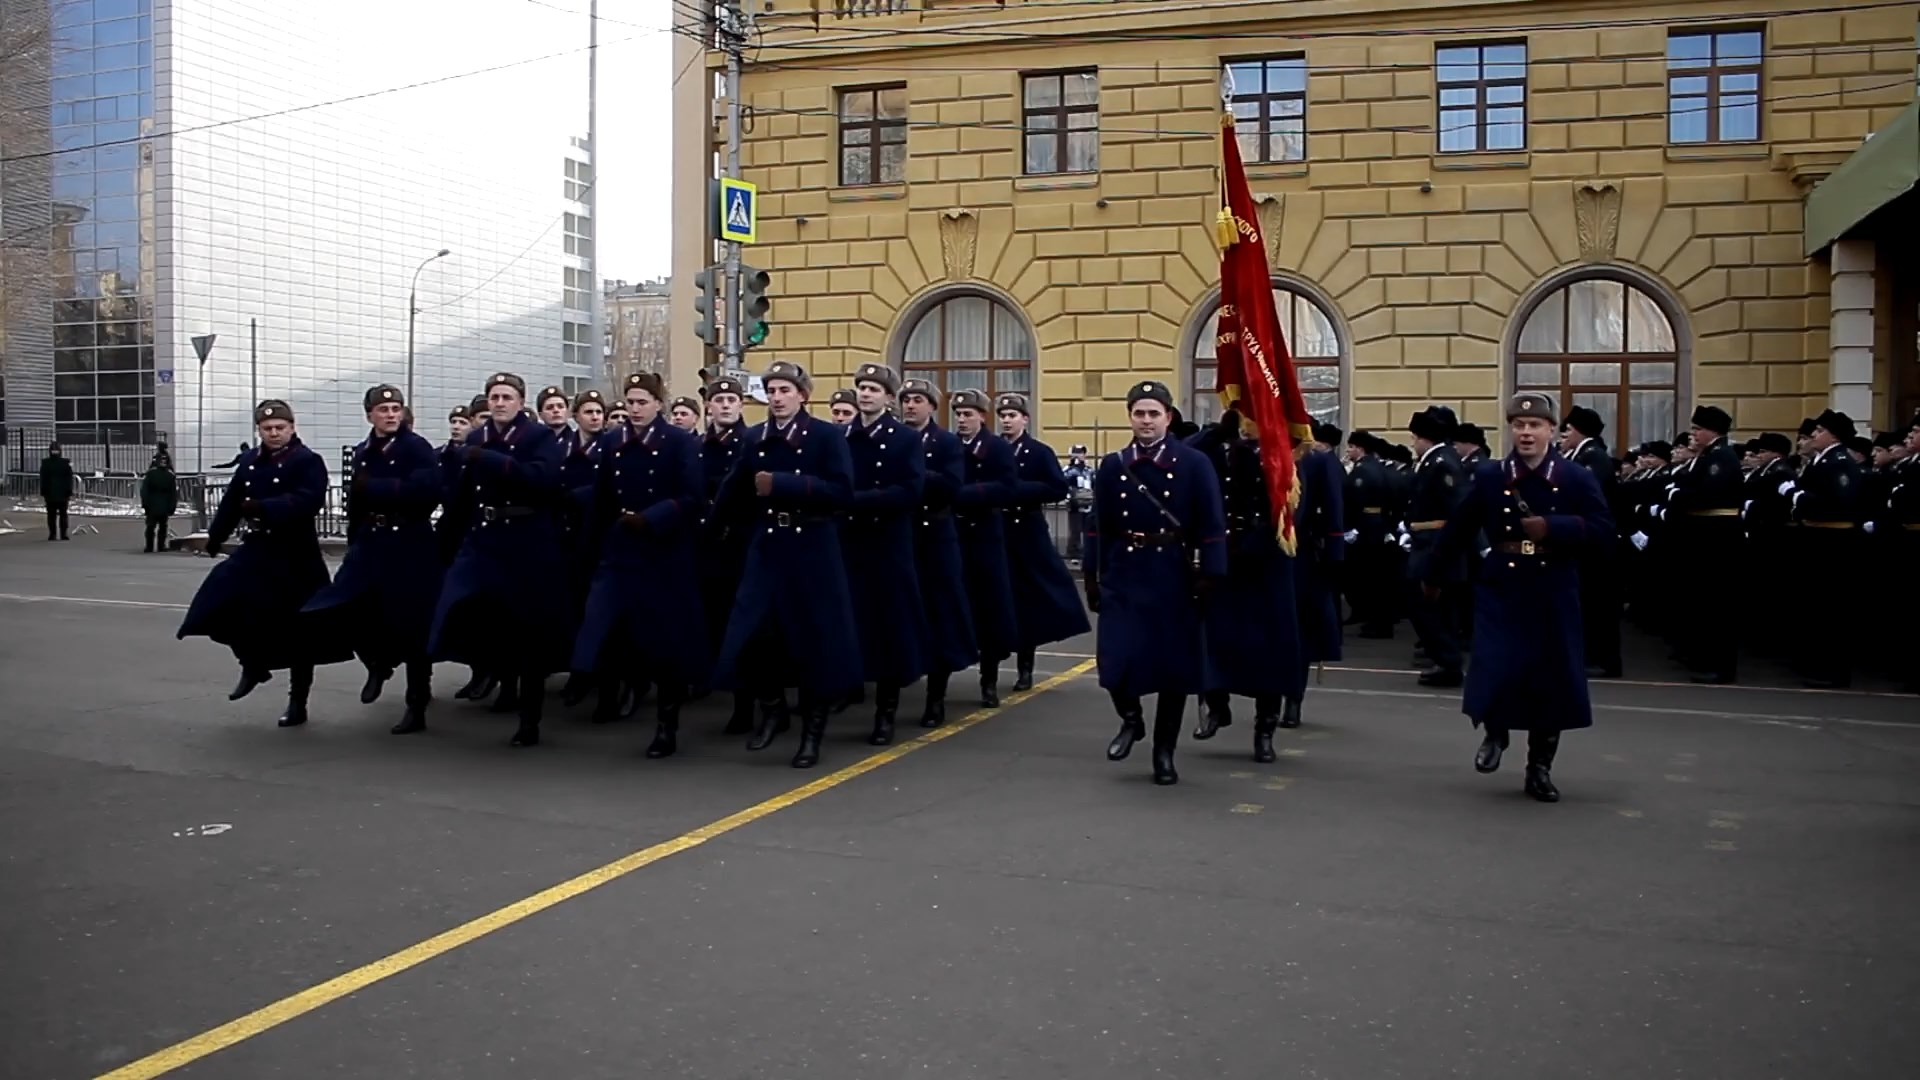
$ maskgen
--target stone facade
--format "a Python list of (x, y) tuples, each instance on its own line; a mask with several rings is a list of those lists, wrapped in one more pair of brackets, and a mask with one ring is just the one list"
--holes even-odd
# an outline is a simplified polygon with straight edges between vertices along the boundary
[[(1804, 16), (1766, 0), (1724, 26), (1765, 28), (1760, 142), (1668, 143), (1668, 31), (1722, 28), (1697, 21), (1717, 4), (1593, 5), (1584, 14), (1553, 3), (1478, 4), (1460, 19), (1444, 3), (1236, 4), (1232, 30), (1210, 40), (1147, 12), (1081, 18), (1071, 45), (1037, 45), (1029, 35), (1058, 30), (1059, 5), (1009, 3), (997, 15), (980, 8), (798, 23), (773, 4), (762, 52), (742, 84), (755, 121), (744, 137), (744, 174), (762, 189), (759, 241), (748, 260), (774, 272), (773, 338), (748, 360), (798, 359), (829, 389), (865, 361), (899, 362), (918, 314), (956, 289), (1007, 303), (1034, 332), (1036, 425), (1053, 444), (1124, 441), (1124, 389), (1148, 376), (1193, 390), (1193, 346), (1214, 305), (1222, 60), (1303, 53), (1308, 71), (1305, 162), (1249, 166), (1275, 277), (1322, 303), (1339, 339), (1342, 426), (1393, 429), (1429, 400), (1452, 404), (1466, 419), (1495, 424), (1516, 377), (1512, 361), (1524, 317), (1543, 296), (1586, 274), (1624, 280), (1659, 302), (1674, 327), (1679, 422), (1693, 400), (1723, 403), (1743, 432), (1789, 429), (1830, 400), (1828, 266), (1802, 256), (1802, 201), (1808, 187), (1914, 97), (1916, 4)], [(1507, 153), (1441, 153), (1436, 146), (1436, 45), (1523, 40), (1527, 46), (1526, 149)], [(1099, 172), (1023, 176), (1021, 73), (1066, 68), (1098, 69)], [(901, 183), (839, 184), (839, 90), (903, 83), (908, 103), (907, 154)], [(824, 45), (864, 49), (857, 61)], [(893, 27), (899, 47), (875, 51)]]

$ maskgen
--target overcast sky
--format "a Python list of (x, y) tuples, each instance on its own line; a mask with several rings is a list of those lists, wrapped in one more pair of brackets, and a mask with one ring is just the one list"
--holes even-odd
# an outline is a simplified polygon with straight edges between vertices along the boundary
[[(671, 34), (662, 31), (669, 25), (674, 0), (600, 0), (601, 46), (599, 60), (599, 260), (602, 277), (635, 280), (664, 276), (669, 272), (670, 130)], [(551, 0), (556, 4), (586, 11), (589, 0)]]

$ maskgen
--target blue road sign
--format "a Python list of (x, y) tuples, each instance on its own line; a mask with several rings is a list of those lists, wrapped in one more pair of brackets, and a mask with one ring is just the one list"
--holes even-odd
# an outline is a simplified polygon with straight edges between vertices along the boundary
[(720, 208), (719, 235), (724, 242), (755, 243), (757, 228), (757, 188), (753, 183), (727, 178), (720, 178)]

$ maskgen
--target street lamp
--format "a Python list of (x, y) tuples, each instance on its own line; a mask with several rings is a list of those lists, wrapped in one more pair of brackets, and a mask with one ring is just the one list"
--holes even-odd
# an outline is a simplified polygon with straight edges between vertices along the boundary
[(406, 399), (410, 407), (414, 402), (414, 363), (415, 321), (419, 310), (417, 306), (417, 281), (420, 274), (430, 263), (450, 254), (450, 249), (443, 248), (422, 262), (413, 273), (409, 291), (409, 319), (407, 353)]

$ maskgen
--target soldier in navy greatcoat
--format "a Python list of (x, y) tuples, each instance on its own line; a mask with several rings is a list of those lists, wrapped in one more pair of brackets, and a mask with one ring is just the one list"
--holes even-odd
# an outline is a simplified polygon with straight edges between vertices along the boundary
[[(485, 423), (488, 413), (486, 397), (483, 393), (474, 397), (469, 406), (455, 408), (449, 415), (450, 440), (439, 450), (441, 511), (435, 526), (440, 563), (443, 569), (452, 563), (464, 538), (467, 523), (456, 510), (463, 505), (458, 498), (465, 462), (465, 442), (475, 422)], [(499, 685), (498, 677), (470, 667), (468, 681), (454, 692), (455, 700), (486, 700)]]
[(1045, 506), (1066, 500), (1069, 488), (1054, 449), (1030, 435), (1031, 410), (1025, 395), (1002, 394), (996, 404), (1001, 432), (1013, 447), (1016, 475), (1014, 501), (1005, 512), (1010, 577), (1015, 606), (1017, 675), (1013, 691), (1031, 690), (1037, 648), (1087, 633), (1091, 629), (1078, 592), (1046, 522)]
[(832, 392), (829, 399), (829, 412), (832, 422), (843, 427), (851, 425), (858, 411), (855, 391), (847, 389), (840, 389)]
[(1812, 688), (1834, 688), (1847, 685), (1851, 677), (1848, 639), (1823, 627), (1833, 603), (1853, 594), (1862, 551), (1860, 526), (1865, 516), (1865, 473), (1845, 444), (1855, 436), (1855, 425), (1847, 414), (1827, 408), (1816, 419), (1808, 444), (1810, 457), (1796, 481), (1783, 483), (1779, 489), (1791, 498), (1791, 555), (1799, 586), (1794, 622), (1807, 631), (1796, 657), (1805, 683)]
[(857, 415), (846, 431), (854, 476), (850, 511), (841, 530), (841, 545), (857, 623), (866, 680), (874, 682), (876, 710), (869, 743), (877, 746), (891, 743), (901, 687), (929, 672), (929, 628), (915, 556), (912, 519), (920, 504), (925, 483), (925, 467), (920, 438), (890, 413), (900, 378), (889, 366), (867, 363), (854, 373)]
[(341, 662), (351, 655), (341, 644), (315, 641), (293, 617), (329, 579), (319, 545), (316, 519), (325, 502), (329, 481), (325, 462), (302, 443), (295, 432), (293, 411), (283, 400), (260, 401), (253, 413), (260, 444), (239, 456), (232, 479), (208, 528), (205, 551), (214, 556), (237, 531), (243, 539), (238, 551), (214, 566), (194, 597), (176, 637), (205, 636), (232, 649), (242, 671), (229, 699), (240, 700), (277, 670), (289, 671), (289, 703), (278, 724), (285, 728), (305, 723), (315, 663)]
[(697, 546), (707, 498), (698, 440), (663, 417), (658, 397), (636, 395), (630, 423), (605, 433), (599, 440), (600, 467), (590, 520), (599, 556), (571, 664), (573, 671), (597, 674), (604, 689), (634, 675), (657, 685), (657, 731), (645, 754), (651, 759), (669, 756), (676, 752), (680, 710), (691, 684), (705, 680), (711, 650), (701, 610)]
[[(1669, 531), (1682, 587), (1688, 594), (1687, 610), (1736, 611), (1740, 587), (1740, 546), (1744, 537), (1740, 517), (1744, 501), (1744, 476), (1738, 454), (1727, 442), (1732, 417), (1714, 405), (1697, 406), (1691, 418), (1692, 457), (1673, 473), (1657, 512)], [(1735, 681), (1738, 638), (1719, 627), (1703, 628), (1701, 632), (1681, 631), (1675, 626), (1680, 657), (1692, 671), (1692, 681), (1718, 685)]]
[(789, 723), (784, 688), (798, 685), (803, 737), (791, 764), (798, 769), (817, 765), (831, 703), (861, 683), (861, 657), (840, 543), (840, 516), (851, 506), (852, 465), (845, 431), (804, 411), (812, 380), (799, 364), (779, 360), (763, 376), (770, 418), (752, 429), (718, 497), (717, 515), (733, 515), (752, 529), (745, 565), (715, 670), (716, 684), (757, 688), (763, 712), (748, 745), (749, 750), (765, 749)]
[[(562, 467), (563, 512), (567, 530), (570, 579), (576, 613), (584, 613), (590, 588), (601, 562), (601, 544), (607, 535), (599, 518), (599, 493), (603, 462), (602, 435), (607, 431), (605, 396), (590, 388), (577, 394), (572, 404), (574, 427), (557, 429), (566, 456)], [(573, 669), (562, 693), (562, 704), (570, 708), (582, 702), (596, 681), (601, 693), (592, 719), (597, 723), (608, 722), (625, 712), (623, 695), (632, 693), (621, 678), (595, 680), (594, 669)]]
[(442, 497), (440, 465), (433, 445), (406, 425), (403, 393), (395, 386), (384, 384), (368, 389), (363, 401), (372, 431), (353, 451), (347, 503), (349, 547), (336, 578), (307, 602), (302, 612), (324, 632), (343, 637), (368, 671), (360, 701), (372, 704), (397, 668), (405, 669), (405, 713), (391, 733), (404, 734), (425, 730), (425, 712), (431, 696), (432, 665), (427, 654), (427, 637), (443, 572), (430, 516)]
[(1147, 736), (1142, 696), (1157, 695), (1152, 755), (1154, 783), (1165, 786), (1178, 781), (1173, 759), (1186, 699), (1204, 689), (1203, 607), (1229, 568), (1223, 504), (1217, 475), (1206, 454), (1167, 435), (1173, 415), (1171, 391), (1164, 383), (1145, 381), (1130, 390), (1127, 401), (1134, 441), (1125, 449), (1107, 456), (1096, 471), (1083, 566), (1089, 607), (1100, 615), (1096, 643), (1100, 686), (1108, 690), (1122, 724), (1106, 751), (1110, 761), (1126, 759), (1135, 742)]
[(958, 438), (934, 422), (941, 403), (938, 388), (924, 379), (907, 379), (899, 396), (905, 423), (916, 432), (924, 458), (924, 491), (912, 521), (917, 576), (930, 630), (926, 699), (920, 726), (933, 729), (944, 724), (946, 693), (951, 673), (973, 665), (978, 656), (962, 554), (953, 509), (956, 495), (965, 482), (964, 450)]
[(1288, 694), (1278, 726), (1288, 728), (1299, 727), (1308, 667), (1313, 663), (1336, 662), (1342, 658), (1343, 640), (1339, 601), (1339, 573), (1346, 555), (1346, 532), (1342, 474), (1332, 452), (1307, 448), (1311, 445), (1339, 446), (1342, 432), (1331, 424), (1315, 424), (1315, 443), (1295, 446), (1295, 463), (1301, 486), (1301, 500), (1295, 511), (1296, 553), (1292, 563), (1300, 639), (1298, 692)]
[(703, 408), (698, 399), (688, 396), (675, 397), (669, 408), (668, 419), (672, 425), (692, 435), (699, 435)]
[(1017, 607), (1013, 595), (1004, 526), (1004, 509), (1017, 499), (1017, 472), (1012, 447), (987, 428), (992, 406), (985, 392), (969, 389), (954, 393), (951, 403), (957, 431), (963, 450), (964, 482), (955, 495), (955, 511), (980, 667), (980, 699), (989, 709), (999, 705), (998, 682), (999, 665), (1018, 645)]
[(518, 748), (538, 745), (546, 676), (566, 665), (573, 617), (564, 586), (566, 571), (559, 514), (563, 450), (551, 429), (535, 421), (525, 410), (524, 382), (519, 376), (500, 372), (487, 380), (489, 418), (469, 435), (456, 511), (469, 523), (460, 550), (446, 576), (434, 618), (429, 649), (433, 659), (464, 662), (518, 683), (517, 710), (520, 724), (510, 743)]
[[(1405, 546), (1409, 579), (1418, 594), (1412, 600), (1412, 620), (1419, 644), (1435, 668), (1419, 676), (1421, 685), (1450, 687), (1463, 684), (1459, 591), (1468, 577), (1464, 550), (1441, 556), (1435, 553), (1439, 532), (1466, 494), (1467, 482), (1456, 452), (1450, 444), (1457, 422), (1452, 410), (1444, 406), (1430, 406), (1413, 416), (1408, 425), (1418, 457), (1407, 498)], [(1424, 585), (1435, 584), (1439, 593), (1431, 595)]]
[(1512, 450), (1502, 462), (1482, 464), (1475, 472), (1466, 498), (1451, 512), (1425, 568), (1422, 590), (1433, 598), (1450, 569), (1447, 560), (1476, 553), (1482, 543), (1490, 544), (1476, 585), (1474, 655), (1466, 683), (1462, 710), (1486, 733), (1474, 760), (1477, 771), (1489, 774), (1498, 768), (1512, 730), (1529, 732), (1525, 792), (1543, 802), (1559, 801), (1550, 773), (1562, 731), (1592, 726), (1578, 582), (1583, 549), (1615, 543), (1614, 523), (1596, 480), (1588, 470), (1571, 464), (1553, 449), (1554, 411), (1548, 395), (1524, 391), (1513, 398), (1508, 409)]
[[(1622, 614), (1618, 551), (1612, 548), (1590, 548), (1580, 571), (1589, 676), (1616, 679), (1624, 673), (1619, 630)], [(1611, 511), (1618, 501), (1618, 476), (1603, 436), (1606, 424), (1599, 414), (1590, 408), (1576, 406), (1568, 411), (1561, 428), (1560, 449), (1566, 459), (1589, 470), (1594, 476)]]
[[(746, 391), (738, 380), (721, 376), (703, 387), (708, 421), (699, 445), (706, 491), (705, 512), (698, 549), (700, 586), (710, 650), (717, 651), (721, 643), (745, 566), (747, 548), (754, 528), (751, 503), (743, 500), (729, 509), (717, 505), (718, 493), (739, 458), (748, 428), (740, 419)], [(733, 693), (733, 710), (725, 730), (726, 734), (747, 734), (753, 730), (755, 701), (751, 688), (742, 687)]]
[[(1304, 672), (1293, 564), (1281, 547), (1259, 455), (1259, 442), (1243, 436), (1240, 413), (1230, 409), (1188, 442), (1212, 463), (1221, 490), (1227, 542), (1227, 579), (1202, 610), (1205, 644), (1202, 713), (1193, 737), (1205, 741), (1231, 722), (1230, 695), (1252, 696), (1255, 703), (1254, 759), (1262, 763), (1275, 761), (1272, 740), (1286, 702), (1304, 692)], [(1136, 495), (1126, 500), (1129, 510), (1153, 510), (1150, 503), (1132, 507)]]

